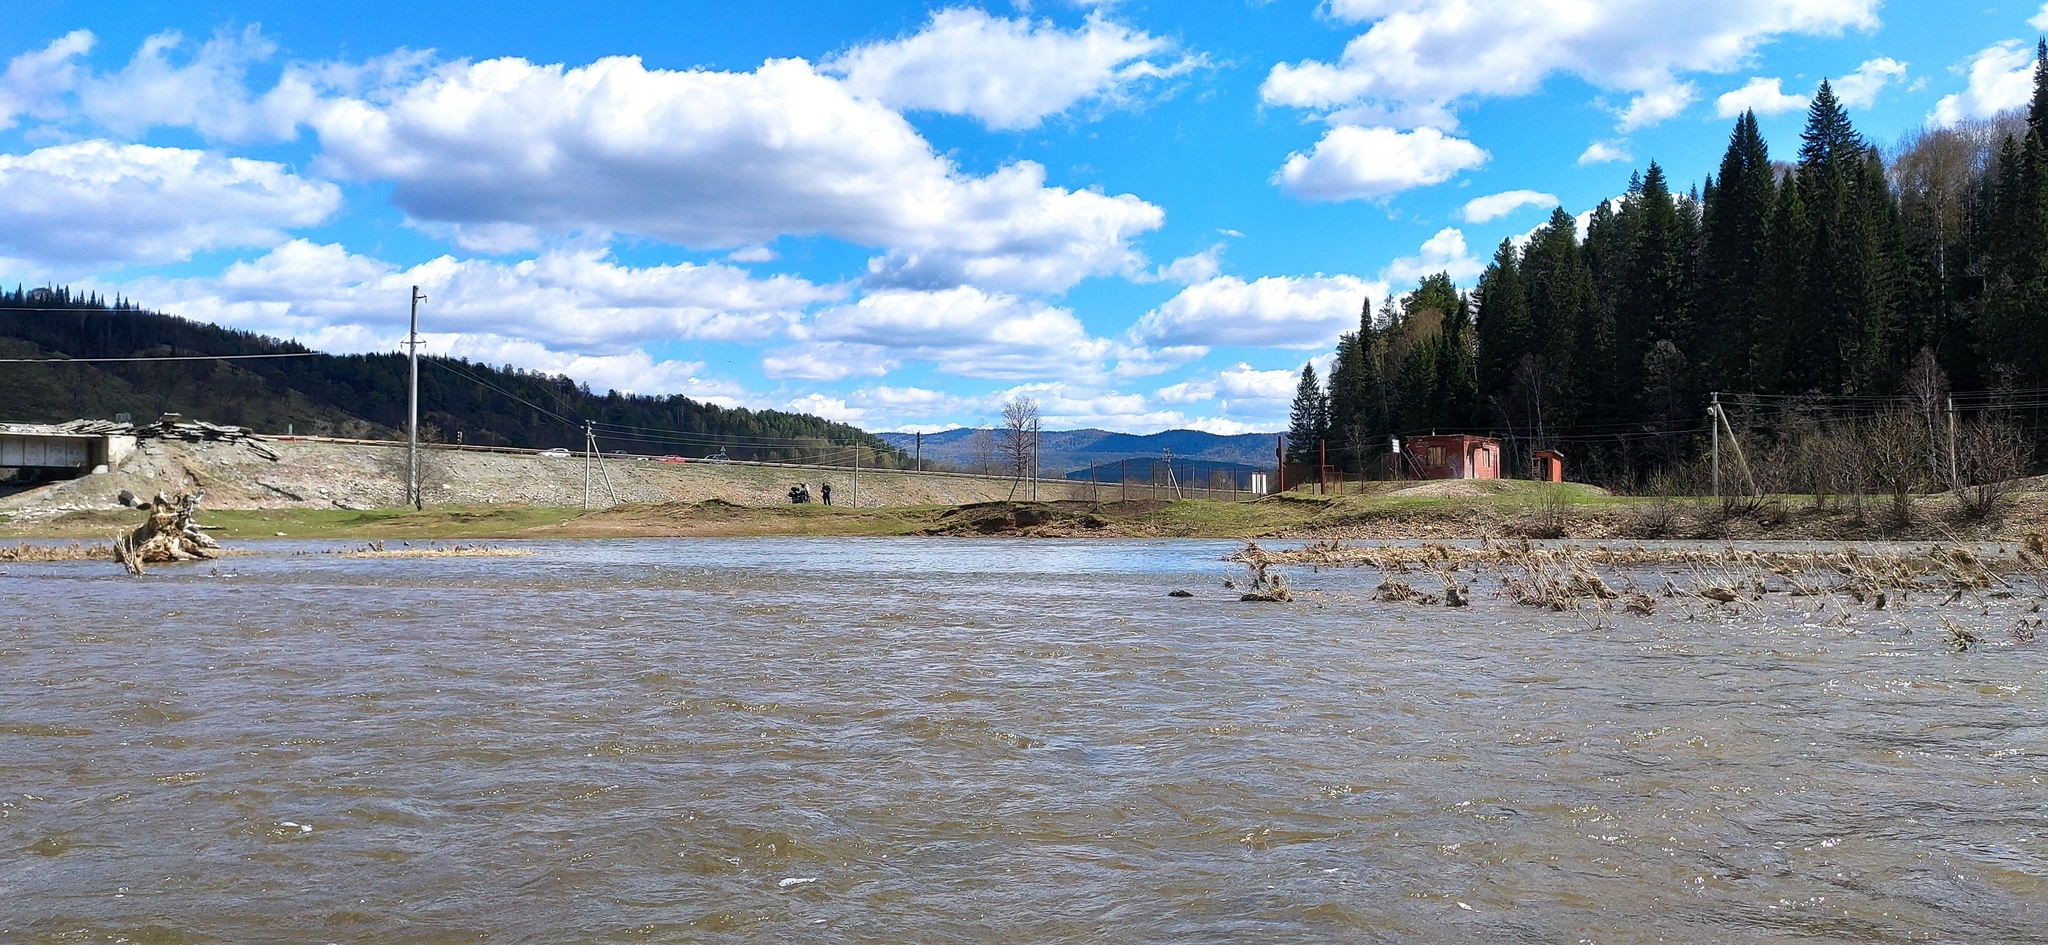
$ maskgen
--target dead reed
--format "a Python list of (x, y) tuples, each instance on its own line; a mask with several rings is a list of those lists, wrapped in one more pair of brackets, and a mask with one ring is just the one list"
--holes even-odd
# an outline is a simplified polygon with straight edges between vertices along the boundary
[(115, 556), (112, 547), (103, 545), (85, 546), (76, 541), (64, 546), (44, 546), (19, 543), (11, 547), (0, 545), (0, 562), (50, 562), (100, 560), (114, 560)]
[[(1987, 556), (1963, 545), (1938, 545), (1907, 551), (1871, 551), (1853, 547), (1808, 551), (1761, 551), (1734, 547), (1663, 549), (1635, 545), (1538, 547), (1523, 540), (1460, 546), (1440, 544), (1346, 546), (1340, 541), (1325, 541), (1290, 550), (1266, 550), (1254, 544), (1231, 556), (1263, 575), (1277, 565), (1375, 568), (1387, 575), (1373, 595), (1382, 602), (1463, 606), (1469, 595), (1456, 576), (1463, 571), (1497, 574), (1504, 597), (1518, 604), (1557, 611), (1654, 613), (1658, 601), (1623, 570), (1664, 570), (1662, 596), (1716, 608), (1755, 609), (1774, 598), (1845, 596), (1871, 610), (1882, 610), (1921, 594), (1948, 606), (1965, 598), (2021, 599), (2022, 612), (2037, 613), (2048, 600), (2048, 558), (2033, 540), (2008, 555)], [(1446, 588), (1442, 595), (1416, 589), (1400, 577), (1418, 571), (1436, 576)], [(1955, 649), (1967, 649), (1974, 637)]]
[(388, 549), (385, 541), (375, 541), (356, 548), (337, 551), (332, 553), (345, 558), (401, 559), (477, 557), (520, 557), (531, 556), (534, 552), (528, 549), (508, 548), (495, 548), (482, 543), (445, 546), (432, 543), (425, 547), (414, 548), (407, 543), (396, 549)]

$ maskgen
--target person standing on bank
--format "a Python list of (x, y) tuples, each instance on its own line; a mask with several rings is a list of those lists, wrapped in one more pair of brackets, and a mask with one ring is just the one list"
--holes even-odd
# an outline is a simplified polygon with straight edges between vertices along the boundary
[(827, 506), (832, 506), (832, 490), (829, 482), (821, 483), (821, 491), (822, 503)]

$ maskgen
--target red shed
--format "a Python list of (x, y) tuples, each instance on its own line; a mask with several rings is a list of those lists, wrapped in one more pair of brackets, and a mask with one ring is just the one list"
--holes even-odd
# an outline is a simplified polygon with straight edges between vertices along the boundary
[(1467, 435), (1433, 435), (1409, 438), (1402, 448), (1409, 461), (1407, 471), (1424, 479), (1500, 479), (1500, 442), (1495, 438)]
[(1540, 481), (1559, 483), (1563, 482), (1563, 468), (1564, 456), (1556, 450), (1544, 449), (1536, 451), (1533, 455), (1534, 478)]

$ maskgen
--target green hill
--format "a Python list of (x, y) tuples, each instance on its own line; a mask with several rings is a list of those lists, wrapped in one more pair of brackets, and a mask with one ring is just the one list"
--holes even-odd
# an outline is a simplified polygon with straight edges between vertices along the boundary
[[(307, 356), (241, 360), (147, 361), (67, 364), (0, 363), (0, 420), (47, 422), (128, 413), (141, 422), (166, 412), (268, 432), (379, 438), (400, 436), (406, 422), (408, 365), (402, 354), (328, 356), (291, 342), (142, 310), (127, 301), (75, 295), (61, 287), (0, 293), (0, 358), (156, 358), (198, 355), (290, 354)], [(698, 457), (722, 450), (735, 460), (847, 462), (858, 446), (862, 465), (897, 466), (907, 462), (899, 449), (857, 428), (806, 414), (722, 407), (679, 396), (599, 394), (569, 378), (444, 358), (420, 359), (421, 436), (431, 442), (547, 448), (582, 448), (584, 422), (595, 424), (601, 449)]]

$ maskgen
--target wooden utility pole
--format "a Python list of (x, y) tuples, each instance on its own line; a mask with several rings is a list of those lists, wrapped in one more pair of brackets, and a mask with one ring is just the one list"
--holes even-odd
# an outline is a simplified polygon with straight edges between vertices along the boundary
[(411, 306), (410, 325), (408, 342), (410, 369), (409, 392), (408, 458), (407, 465), (406, 504), (412, 505), (417, 510), (423, 510), (423, 500), (420, 488), (420, 471), (418, 435), (418, 358), (417, 305), (425, 298), (416, 285), (411, 288)]
[(921, 452), (921, 432), (914, 432), (914, 441), (915, 468), (917, 472), (922, 473)]
[(1956, 410), (1953, 396), (1949, 396), (1947, 400), (1949, 419), (1951, 482), (1953, 488), (1960, 491), (1963, 485), (1959, 476), (1959, 465), (1957, 454), (1958, 427)]
[(1277, 488), (1276, 493), (1284, 493), (1286, 489), (1284, 453), (1284, 435), (1276, 435), (1276, 460)]
[(1040, 421), (1035, 415), (1032, 420), (1031, 441), (1031, 476), (1030, 497), (1032, 501), (1038, 501), (1038, 481), (1040, 473), (1039, 465), (1040, 429)]
[(858, 493), (859, 483), (859, 454), (860, 448), (856, 445), (853, 449), (851, 495), (852, 503), (851, 507), (857, 509), (859, 505), (859, 497)]
[(1713, 392), (1709, 415), (1713, 422), (1712, 445), (1712, 483), (1713, 497), (1718, 501), (1720, 497), (1720, 458), (1719, 454), (1720, 432), (1720, 409), (1718, 399), (1718, 392)]

